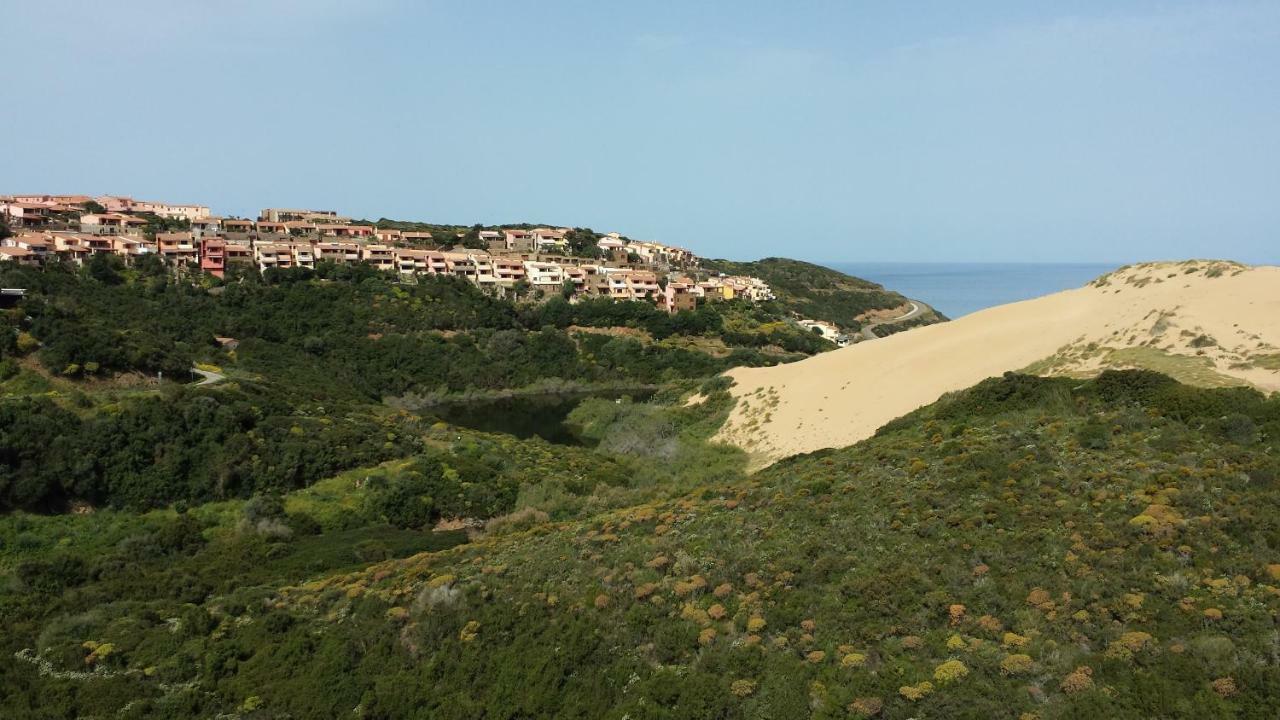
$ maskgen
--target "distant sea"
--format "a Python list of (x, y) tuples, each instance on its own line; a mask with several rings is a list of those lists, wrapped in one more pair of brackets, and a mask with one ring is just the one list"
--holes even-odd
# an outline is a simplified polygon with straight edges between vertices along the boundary
[(825, 265), (839, 271), (879, 283), (887, 288), (914, 299), (922, 300), (952, 319), (989, 307), (1033, 298), (1078, 287), (1103, 274), (1117, 268), (1121, 264), (921, 263), (833, 263)]

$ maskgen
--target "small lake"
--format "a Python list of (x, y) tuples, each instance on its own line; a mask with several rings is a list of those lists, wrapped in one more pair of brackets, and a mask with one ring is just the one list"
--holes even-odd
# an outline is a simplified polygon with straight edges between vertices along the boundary
[(536, 436), (552, 443), (568, 445), (582, 445), (565, 423), (570, 412), (585, 399), (593, 397), (616, 399), (626, 396), (636, 401), (645, 401), (656, 392), (647, 388), (625, 391), (589, 392), (566, 394), (519, 395), (510, 397), (449, 402), (430, 406), (421, 410), (421, 415), (434, 417), (457, 426), (484, 432), (505, 433), (524, 439)]

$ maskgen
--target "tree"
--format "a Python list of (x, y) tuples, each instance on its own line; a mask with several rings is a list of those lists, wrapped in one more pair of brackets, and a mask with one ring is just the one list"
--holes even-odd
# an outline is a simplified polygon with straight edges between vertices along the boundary
[(13, 235), (13, 233), (6, 221), (2, 218), (0, 218), (0, 241)]
[(124, 280), (120, 272), (123, 264), (118, 257), (105, 253), (97, 253), (91, 257), (86, 267), (87, 274), (95, 280), (106, 285), (118, 285)]
[(561, 296), (567, 300), (573, 297), (576, 292), (576, 286), (571, 279), (567, 279), (562, 283)]

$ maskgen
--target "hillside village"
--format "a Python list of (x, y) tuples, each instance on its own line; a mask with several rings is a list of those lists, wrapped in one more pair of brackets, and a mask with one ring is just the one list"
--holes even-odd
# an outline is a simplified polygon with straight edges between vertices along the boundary
[(130, 264), (145, 256), (155, 256), (176, 269), (202, 271), (221, 278), (239, 271), (317, 267), (317, 263), (364, 263), (409, 280), (423, 274), (456, 276), (500, 296), (533, 300), (560, 295), (574, 299), (591, 295), (617, 300), (652, 302), (670, 313), (694, 309), (700, 301), (740, 299), (760, 301), (775, 297), (767, 283), (757, 277), (725, 275), (701, 270), (699, 256), (683, 248), (574, 228), (513, 226), (435, 231), (399, 229), (387, 226), (421, 224), (356, 221), (331, 210), (266, 208), (256, 220), (212, 215), (208, 206), (146, 201), (120, 196), (48, 195), (0, 195), (0, 218), (13, 234), (0, 241), (0, 261), (32, 266), (59, 261), (80, 265), (96, 254), (111, 254)]

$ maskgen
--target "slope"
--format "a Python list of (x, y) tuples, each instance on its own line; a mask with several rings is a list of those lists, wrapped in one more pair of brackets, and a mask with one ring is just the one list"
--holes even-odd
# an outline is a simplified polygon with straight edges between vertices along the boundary
[(1250, 267), (1224, 262), (1153, 263), (1123, 268), (1083, 288), (989, 309), (953, 321), (854, 346), (783, 367), (732, 369), (738, 406), (718, 437), (751, 452), (755, 468), (796, 453), (851, 444), (870, 435), (883, 424), (949, 393), (1006, 371), (1025, 369), (1044, 375), (1091, 376), (1104, 368), (1147, 367), (1201, 386), (1252, 385), (1270, 392), (1280, 386), (1280, 267)]

